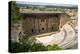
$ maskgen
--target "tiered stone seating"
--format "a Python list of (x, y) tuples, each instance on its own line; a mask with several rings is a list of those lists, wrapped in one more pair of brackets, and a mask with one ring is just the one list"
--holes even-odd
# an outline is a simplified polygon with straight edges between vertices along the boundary
[(60, 46), (62, 48), (67, 48), (76, 44), (77, 43), (77, 39), (74, 38), (77, 37), (77, 36), (74, 29), (73, 28), (70, 24), (66, 23), (61, 29), (60, 32), (59, 32), (55, 34), (49, 35), (51, 36), (39, 37), (40, 38), (36, 37), (36, 38), (40, 43), (44, 43), (42, 44), (46, 46), (47, 45), (59, 44), (57, 45)]
[(69, 47), (73, 45), (74, 45), (74, 40), (75, 34), (76, 36), (74, 29), (70, 26), (72, 25), (66, 24), (62, 27), (66, 30), (67, 35), (64, 41), (60, 44), (59, 45), (60, 47), (65, 48)]

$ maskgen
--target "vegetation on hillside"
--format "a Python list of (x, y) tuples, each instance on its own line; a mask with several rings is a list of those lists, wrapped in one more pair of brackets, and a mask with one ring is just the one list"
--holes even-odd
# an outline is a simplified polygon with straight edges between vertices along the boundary
[(17, 6), (15, 1), (13, 2), (11, 2), (11, 23), (12, 25), (19, 22), (19, 19), (20, 21), (22, 17), (23, 19), (23, 15), (19, 13), (19, 7)]
[(52, 45), (44, 46), (44, 45), (40, 43), (36, 43), (36, 39), (32, 37), (25, 37), (21, 39), (24, 40), (18, 43), (19, 42), (11, 42), (11, 51), (12, 53), (21, 52), (29, 52), (42, 51), (47, 51), (58, 50), (62, 50), (62, 48), (58, 47), (59, 46), (55, 44), (51, 46)]

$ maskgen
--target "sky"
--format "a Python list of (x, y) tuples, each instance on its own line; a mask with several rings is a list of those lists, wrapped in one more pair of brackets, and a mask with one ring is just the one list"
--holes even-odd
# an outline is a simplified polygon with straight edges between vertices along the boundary
[[(55, 3), (58, 4), (56, 3), (61, 4), (72, 4), (77, 5), (78, 4), (78, 0), (25, 0), (23, 1), (33, 2), (38, 2), (51, 3)], [(25, 3), (26, 3), (27, 2), (25, 2)]]
[(22, 2), (18, 1), (16, 2), (19, 6), (20, 4), (23, 5), (23, 4), (28, 5), (42, 5), (51, 7), (55, 7), (58, 8), (56, 7), (60, 8), (58, 7), (71, 8), (77, 8), (78, 4), (78, 1), (76, 0), (27, 0), (23, 1), (20, 1)]

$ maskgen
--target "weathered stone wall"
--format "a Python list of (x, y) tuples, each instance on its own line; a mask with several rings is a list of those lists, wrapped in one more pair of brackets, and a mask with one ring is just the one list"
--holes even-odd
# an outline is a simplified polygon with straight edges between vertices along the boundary
[[(74, 29), (76, 26), (78, 26), (78, 9), (69, 9), (67, 11), (64, 12), (70, 16), (71, 21), (70, 21), (71, 23), (74, 24), (72, 25)], [(73, 25), (74, 25), (74, 26)]]
[(60, 25), (59, 25), (61, 29), (62, 27), (66, 22), (70, 21), (70, 16), (66, 14), (62, 14), (60, 17)]
[(27, 33), (31, 33), (35, 31), (31, 31), (34, 29), (34, 19), (31, 17), (25, 17), (27, 18), (23, 20), (23, 31)]
[(55, 15), (50, 16), (42, 15), (36, 16), (38, 15), (35, 16), (31, 16), (27, 17), (27, 15), (25, 19), (23, 19), (23, 31), (26, 33), (35, 34), (38, 33), (36, 34), (41, 33), (54, 31), (58, 31), (59, 30), (60, 18), (55, 16)]

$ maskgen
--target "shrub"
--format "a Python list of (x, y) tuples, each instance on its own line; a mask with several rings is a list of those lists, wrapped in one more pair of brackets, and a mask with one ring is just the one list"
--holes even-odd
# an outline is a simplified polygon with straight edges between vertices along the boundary
[(51, 46), (51, 45), (46, 46), (48, 47), (48, 51), (53, 50), (62, 50), (62, 48), (58, 47), (59, 46), (55, 44)]

